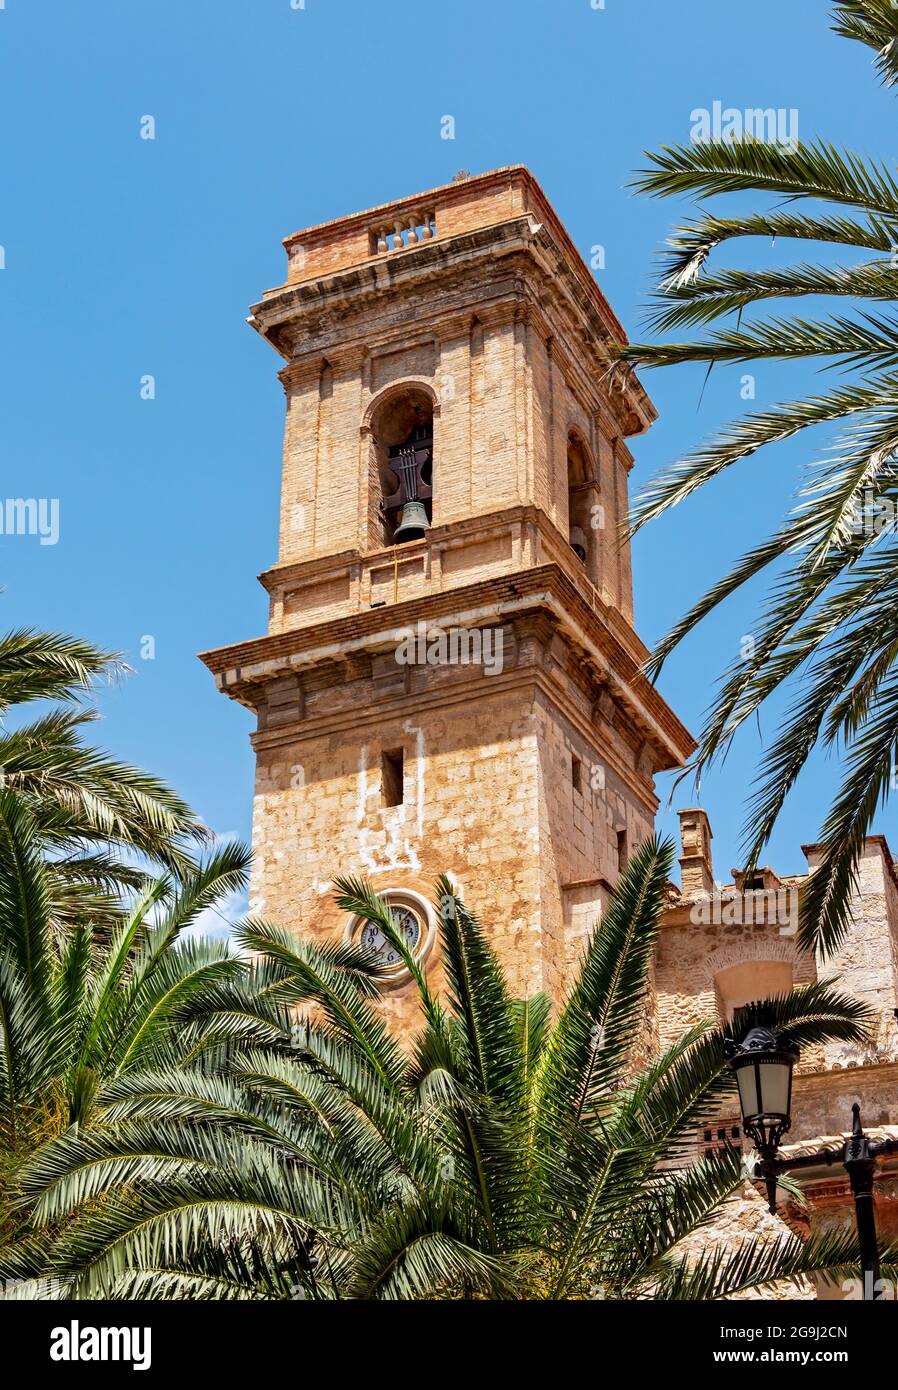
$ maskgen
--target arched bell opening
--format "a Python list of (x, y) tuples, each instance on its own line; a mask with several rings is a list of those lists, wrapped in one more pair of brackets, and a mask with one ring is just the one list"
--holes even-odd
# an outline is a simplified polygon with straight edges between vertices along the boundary
[(568, 437), (567, 460), (568, 539), (571, 548), (585, 566), (594, 583), (597, 567), (596, 540), (596, 529), (593, 523), (596, 486), (593, 464), (585, 445), (578, 435), (572, 432)]
[(372, 509), (372, 545), (392, 545), (420, 539), (432, 525), (433, 487), (434, 404), (429, 394), (419, 387), (410, 386), (390, 393), (374, 411), (370, 423), (372, 443), (372, 490), (376, 497), (376, 507)]

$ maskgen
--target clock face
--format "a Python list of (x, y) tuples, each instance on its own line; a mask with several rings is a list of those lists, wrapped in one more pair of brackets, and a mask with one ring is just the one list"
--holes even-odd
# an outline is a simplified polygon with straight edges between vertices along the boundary
[[(367, 921), (362, 924), (358, 937), (361, 944), (366, 950), (373, 953), (378, 965), (387, 967), (402, 964), (402, 958), (375, 922)], [(402, 905), (393, 905), (391, 909), (398, 930), (404, 939), (410, 951), (414, 951), (420, 942), (421, 934), (421, 921), (412, 910)]]

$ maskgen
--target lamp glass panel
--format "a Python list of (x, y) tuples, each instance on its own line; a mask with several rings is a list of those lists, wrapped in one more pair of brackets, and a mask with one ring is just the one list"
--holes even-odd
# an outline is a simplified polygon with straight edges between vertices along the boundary
[(760, 1110), (756, 1082), (756, 1069), (754, 1063), (738, 1067), (737, 1074), (741, 1110), (744, 1118), (758, 1114)]
[(779, 1062), (766, 1062), (759, 1065), (763, 1113), (785, 1115), (788, 1111), (791, 1067), (787, 1064)]

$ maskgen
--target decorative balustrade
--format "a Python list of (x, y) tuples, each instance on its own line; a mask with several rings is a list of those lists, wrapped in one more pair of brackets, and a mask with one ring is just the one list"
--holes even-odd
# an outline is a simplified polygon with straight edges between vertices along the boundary
[(376, 224), (369, 229), (370, 254), (377, 255), (403, 250), (433, 238), (436, 234), (436, 220), (434, 211), (418, 209), (386, 222)]

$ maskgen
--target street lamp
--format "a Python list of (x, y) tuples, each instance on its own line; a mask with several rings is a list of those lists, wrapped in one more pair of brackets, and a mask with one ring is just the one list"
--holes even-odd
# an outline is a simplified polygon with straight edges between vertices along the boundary
[(754, 1141), (760, 1157), (753, 1175), (765, 1181), (769, 1210), (775, 1214), (777, 1181), (782, 1173), (842, 1162), (854, 1195), (865, 1301), (883, 1297), (879, 1284), (879, 1254), (875, 1220), (873, 1193), (877, 1157), (898, 1154), (898, 1139), (872, 1144), (862, 1129), (859, 1104), (852, 1105), (852, 1132), (844, 1146), (789, 1159), (776, 1156), (782, 1137), (791, 1127), (792, 1074), (800, 1052), (786, 1033), (776, 1033), (770, 1025), (770, 1015), (763, 1005), (752, 1004), (740, 1013), (740, 1021), (750, 1025), (742, 1041), (727, 1039), (727, 1057), (737, 1079), (744, 1132)]
[(791, 1102), (793, 1069), (799, 1057), (799, 1050), (787, 1035), (773, 1031), (761, 1006), (749, 1005), (740, 1018), (751, 1026), (740, 1044), (730, 1039), (727, 1048), (730, 1065), (735, 1073), (739, 1092), (743, 1131), (754, 1141), (763, 1165), (770, 1210), (775, 1211), (777, 1173), (773, 1169), (782, 1136), (791, 1128)]

